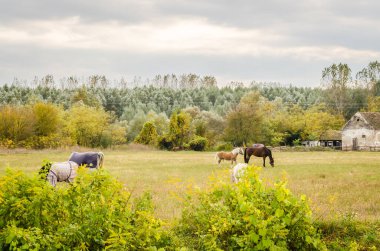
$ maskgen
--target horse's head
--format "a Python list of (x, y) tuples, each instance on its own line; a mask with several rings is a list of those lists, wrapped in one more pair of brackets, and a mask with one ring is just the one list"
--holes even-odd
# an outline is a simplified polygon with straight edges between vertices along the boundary
[(270, 164), (273, 168), (274, 166), (274, 158), (272, 156), (271, 150), (269, 150), (269, 149), (265, 147), (267, 154), (270, 160)]
[(244, 155), (244, 149), (245, 148), (241, 147), (239, 149), (239, 154)]
[(241, 149), (243, 148), (235, 148), (230, 152), (235, 155), (240, 154), (244, 154), (243, 150)]
[(39, 171), (39, 175), (42, 179), (46, 179), (47, 176), (52, 166), (52, 162), (44, 160), (43, 164)]

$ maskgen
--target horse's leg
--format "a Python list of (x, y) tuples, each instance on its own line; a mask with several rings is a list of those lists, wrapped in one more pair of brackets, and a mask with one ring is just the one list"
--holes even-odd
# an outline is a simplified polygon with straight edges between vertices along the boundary
[(219, 159), (218, 161), (218, 165), (220, 168), (220, 164), (222, 159)]
[(265, 167), (265, 162), (266, 156), (264, 156), (263, 159), (263, 167)]
[(57, 181), (57, 177), (55, 173), (51, 171), (50, 170), (47, 176), (47, 180), (54, 188), (56, 185)]

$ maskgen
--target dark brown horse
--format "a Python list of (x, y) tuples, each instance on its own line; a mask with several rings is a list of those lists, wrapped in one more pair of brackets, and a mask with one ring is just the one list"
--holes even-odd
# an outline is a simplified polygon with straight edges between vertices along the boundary
[(262, 144), (255, 144), (251, 147), (248, 147), (244, 149), (244, 159), (245, 163), (248, 163), (252, 155), (258, 157), (263, 157), (263, 165), (265, 168), (265, 161), (266, 157), (269, 157), (271, 166), (274, 167), (274, 160), (272, 156), (271, 150), (270, 150)]

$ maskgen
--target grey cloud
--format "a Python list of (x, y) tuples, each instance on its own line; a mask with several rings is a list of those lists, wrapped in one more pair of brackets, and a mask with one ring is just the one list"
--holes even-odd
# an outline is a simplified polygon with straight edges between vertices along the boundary
[(83, 21), (90, 22), (94, 22), (108, 20), (117, 20), (121, 22), (136, 22), (145, 21), (149, 16), (153, 16), (154, 10), (151, 9), (152, 4), (148, 1), (121, 1), (117, 0), (99, 1), (78, 1), (74, 0), (56, 1), (47, 0), (25, 1), (16, 1), (0, 0), (0, 6), (4, 6), (0, 19), (3, 22), (14, 22), (18, 20), (36, 20), (57, 19), (75, 16), (79, 16)]
[[(326, 0), (317, 1), (313, 0), (302, 1), (290, 0), (285, 1), (275, 0), (258, 1), (242, 0), (194, 0), (190, 1), (180, 0), (157, 0), (125, 1), (119, 0), (85, 1), (69, 0), (65, 1), (37, 0), (10, 1), (0, 0), (1, 11), (0, 24), (17, 25), (19, 21), (62, 19), (75, 16), (80, 17), (80, 22), (93, 23), (114, 20), (122, 24), (154, 23), (159, 22), (173, 22), (177, 19), (205, 19), (212, 24), (250, 30), (259, 29), (281, 35), (281, 40), (270, 42), (274, 46), (309, 46), (318, 47), (341, 46), (351, 49), (380, 51), (380, 34), (376, 30), (380, 22), (378, 15), (380, 2), (373, 0), (362, 1)], [(321, 69), (333, 63), (319, 59), (299, 60), (295, 57), (289, 58), (282, 56), (276, 57), (230, 56), (183, 55), (151, 53), (150, 54), (100, 50), (85, 50), (62, 48), (43, 48), (26, 44), (21, 45), (5, 44), (0, 41), (0, 83), (11, 82), (14, 76), (31, 80), (36, 75), (53, 74), (57, 76), (104, 74), (111, 78), (124, 76), (130, 79), (134, 76), (152, 77), (156, 74), (193, 72), (199, 74), (210, 74), (224, 79), (239, 80), (239, 79), (277, 81), (302, 85), (319, 85)], [(355, 73), (375, 58), (353, 58), (348, 62), (336, 57), (337, 62), (342, 61), (349, 64)]]
[[(11, 83), (14, 77), (30, 81), (36, 76), (41, 77), (52, 73), (56, 79), (73, 75), (80, 77), (85, 77), (95, 74), (105, 75), (110, 79), (117, 79), (124, 77), (128, 80), (132, 80), (135, 75), (144, 78), (153, 78), (156, 74), (172, 74), (195, 73), (201, 75), (214, 75), (223, 85), (223, 81), (267, 81), (280, 82), (284, 84), (292, 84), (302, 86), (318, 86), (322, 69), (328, 66), (333, 62), (319, 61), (300, 61), (283, 57), (224, 56), (185, 55), (128, 53), (113, 52), (96, 50), (50, 49), (44, 49), (32, 47), (20, 47), (14, 46), (10, 48), (0, 48), (0, 60), (4, 62), (0, 68), (0, 84)], [(365, 67), (368, 62), (353, 62), (346, 62), (353, 67), (353, 72)]]

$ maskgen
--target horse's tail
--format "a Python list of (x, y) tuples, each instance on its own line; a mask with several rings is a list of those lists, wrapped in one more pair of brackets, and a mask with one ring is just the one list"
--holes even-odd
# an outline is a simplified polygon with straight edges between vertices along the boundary
[(98, 155), (98, 167), (99, 169), (103, 167), (104, 155), (102, 152), (99, 152)]
[(274, 159), (273, 159), (271, 150), (266, 147), (265, 146), (267, 156), (268, 156), (270, 160), (270, 164), (271, 164), (273, 168), (274, 165)]

